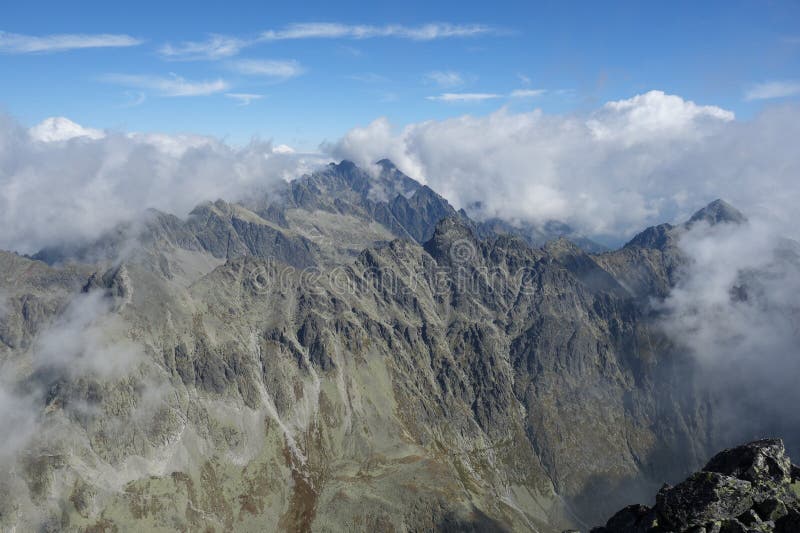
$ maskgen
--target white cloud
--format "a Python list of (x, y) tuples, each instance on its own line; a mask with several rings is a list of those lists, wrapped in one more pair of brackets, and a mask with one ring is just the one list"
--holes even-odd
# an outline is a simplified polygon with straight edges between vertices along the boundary
[[(211, 34), (205, 41), (187, 41), (177, 44), (167, 43), (160, 47), (159, 54), (166, 60), (217, 60), (236, 56), (244, 49), (266, 42), (302, 39), (364, 39), (390, 37), (421, 41), (428, 41), (445, 38), (469, 37), (500, 32), (496, 29), (486, 25), (472, 24), (429, 23), (417, 26), (408, 26), (395, 24), (379, 25), (353, 25), (323, 22), (291, 24), (281, 29), (265, 31), (255, 38), (242, 38), (217, 34)], [(348, 47), (342, 48), (352, 55), (361, 55), (361, 51)]]
[(436, 96), (431, 96), (425, 97), (430, 100), (449, 102), (457, 102), (464, 103), (479, 102), (492, 99), (501, 98), (503, 95), (491, 93), (443, 93)]
[[(800, 158), (793, 141), (800, 137), (800, 108), (769, 109), (749, 122), (735, 121), (733, 113), (714, 106), (704, 106), (656, 91), (606, 105), (586, 114), (550, 115), (537, 111), (516, 114), (504, 108), (485, 116), (466, 116), (421, 122), (396, 130), (385, 118), (352, 130), (334, 145), (325, 147), (335, 156), (366, 164), (388, 156), (405, 172), (424, 182), (454, 203), (478, 216), (501, 216), (539, 222), (555, 219), (567, 222), (584, 233), (623, 239), (651, 224), (682, 219), (703, 203), (723, 196), (748, 213), (768, 207), (790, 221), (800, 199)], [(786, 223), (793, 235), (798, 231)]]
[(531, 83), (531, 79), (527, 76), (525, 74), (519, 73), (518, 72), (517, 77), (522, 84), (525, 85), (530, 85)]
[(101, 290), (88, 293), (75, 295), (58, 318), (38, 335), (33, 346), (33, 363), (36, 367), (57, 369), (71, 376), (91, 375), (96, 374), (106, 378), (124, 373), (132, 363), (143, 355), (141, 348), (125, 337), (126, 327), (112, 311), (112, 302)]
[(285, 144), (279, 144), (273, 148), (274, 153), (283, 154), (292, 154), (296, 152), (294, 148)]
[(214, 80), (190, 81), (174, 74), (166, 76), (119, 74), (109, 74), (101, 77), (102, 81), (135, 88), (153, 90), (157, 91), (160, 95), (169, 97), (186, 96), (204, 96), (224, 92), (230, 88), (228, 82), (220, 78)]
[(78, 137), (85, 137), (91, 139), (101, 139), (106, 135), (100, 130), (83, 127), (64, 117), (50, 117), (30, 129), (30, 134), (32, 138), (44, 142), (63, 141)]
[(159, 49), (160, 55), (166, 59), (173, 60), (216, 60), (231, 57), (236, 55), (245, 47), (249, 45), (247, 41), (233, 37), (223, 36), (225, 35), (212, 34), (206, 41), (198, 42), (190, 41), (184, 42), (178, 45), (166, 44)]
[(245, 106), (249, 105), (252, 101), (262, 99), (263, 95), (258, 94), (246, 93), (226, 93), (225, 96), (238, 101), (240, 106)]
[(705, 390), (715, 395), (715, 417), (726, 441), (734, 441), (753, 434), (778, 434), (797, 446), (800, 435), (800, 419), (796, 407), (800, 397), (795, 379), (800, 371), (800, 331), (796, 325), (800, 309), (800, 246), (780, 238), (782, 230), (769, 220), (758, 217), (745, 225), (714, 225), (698, 224), (680, 238), (679, 246), (691, 260), (681, 271), (678, 283), (661, 307), (661, 325), (682, 351), (695, 357), (699, 365), (693, 377), (702, 383)]
[(542, 89), (519, 89), (511, 92), (510, 95), (513, 98), (533, 98), (538, 97), (546, 93), (546, 90)]
[(783, 98), (793, 96), (800, 95), (800, 81), (774, 81), (757, 84), (746, 91), (745, 95), (745, 99), (749, 101), (757, 100)]
[(184, 217), (199, 202), (223, 198), (233, 201), (286, 180), (295, 178), (329, 160), (314, 154), (290, 153), (283, 148), (275, 150), (270, 142), (254, 141), (242, 148), (234, 148), (214, 138), (192, 135), (105, 132), (105, 137), (98, 139), (83, 137), (64, 142), (40, 142), (10, 117), (0, 116), (0, 249), (34, 253), (46, 246), (76, 243), (86, 239), (94, 239), (118, 223), (135, 219), (149, 206)]
[(271, 77), (278, 79), (287, 79), (299, 76), (306, 71), (297, 61), (291, 60), (268, 60), (242, 59), (231, 63), (231, 68), (237, 72), (245, 75)]
[(60, 52), (79, 49), (137, 46), (144, 41), (124, 34), (56, 34), (40, 36), (34, 36), (4, 32), (0, 32), (0, 52), (20, 54), (31, 53)]
[(142, 104), (146, 101), (146, 93), (139, 91), (125, 91), (124, 94), (128, 99), (128, 101), (120, 107), (126, 108), (135, 107)]
[(384, 37), (394, 37), (422, 41), (456, 37), (469, 37), (493, 33), (498, 31), (489, 26), (478, 24), (466, 24), (432, 23), (419, 26), (389, 25), (378, 26), (372, 25), (351, 25), (335, 23), (313, 22), (291, 24), (280, 30), (269, 30), (262, 33), (260, 39), (266, 41), (294, 39), (327, 38), (338, 38), (361, 39)]
[(732, 121), (735, 117), (734, 113), (715, 106), (700, 106), (691, 101), (687, 101), (678, 96), (666, 94), (660, 91), (652, 91), (626, 100), (608, 102), (586, 123), (593, 135), (599, 140), (622, 142), (627, 145), (634, 144), (643, 139), (649, 139), (653, 137), (666, 138), (677, 135), (702, 134), (706, 129), (696, 127), (702, 122), (716, 123)]
[(426, 79), (442, 87), (453, 87), (461, 85), (464, 83), (464, 79), (460, 73), (453, 71), (435, 71), (428, 73), (425, 77)]
[[(503, 98), (531, 98), (540, 96), (548, 92), (543, 89), (519, 89), (511, 92), (506, 95), (495, 93), (443, 93), (439, 95), (425, 97), (429, 100), (449, 102), (477, 102), (494, 99)], [(446, 85), (448, 80), (446, 77), (442, 77), (440, 85)]]
[(0, 426), (14, 429), (10, 431), (6, 431), (4, 439), (0, 443), (0, 467), (5, 467), (6, 462), (15, 459), (15, 455), (28, 444), (29, 440), (37, 432), (39, 412), (32, 406), (36, 405), (34, 399), (19, 394), (13, 387), (0, 381)]

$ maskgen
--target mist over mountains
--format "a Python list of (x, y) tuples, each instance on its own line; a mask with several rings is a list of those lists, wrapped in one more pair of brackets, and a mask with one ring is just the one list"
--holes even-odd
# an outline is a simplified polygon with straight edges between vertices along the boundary
[(0, 15), (0, 216), (0, 533), (239, 532), (326, 533), (800, 533), (800, 244), (797, 216), (800, 192), (800, 1), (758, 2), (376, 2), (138, 2), (122, 6), (106, 2), (7, 2)]
[[(364, 167), (343, 160), (287, 181), (282, 174), (309, 159), (255, 144), (237, 151), (211, 141), (170, 153), (155, 142), (120, 135), (42, 142), (8, 123), (6, 137), (24, 145), (4, 152), (5, 178), (42, 177), (50, 154), (67, 169), (65, 180), (84, 184), (88, 199), (70, 193), (60, 239), (28, 222), (6, 228), (5, 243), (26, 243), (30, 256), (1, 252), (2, 278), (0, 424), (20, 429), (2, 445), (3, 527), (70, 529), (113, 527), (309, 530), (329, 523), (341, 528), (559, 531), (604, 522), (611, 512), (700, 467), (718, 448), (778, 431), (792, 451), (800, 446), (794, 409), (800, 248), (770, 221), (745, 215), (727, 202), (716, 200), (678, 223), (653, 226), (637, 233), (624, 246), (608, 251), (564, 222), (472, 217), (386, 159)], [(134, 188), (120, 173), (159, 170), (126, 208), (94, 212), (86, 208)], [(63, 205), (54, 197), (31, 207), (33, 220), (49, 221)], [(206, 183), (234, 197), (169, 211), (207, 193)], [(82, 175), (67, 164), (76, 156), (103, 163)], [(157, 208), (136, 215), (137, 202), (152, 201)], [(184, 198), (163, 191), (187, 190)]]
[(384, 118), (322, 145), (318, 153), (303, 154), (256, 139), (246, 146), (233, 147), (211, 137), (101, 131), (54, 118), (28, 131), (7, 115), (0, 121), (0, 152), (2, 225), (0, 247), (28, 253), (66, 241), (91, 240), (118, 223), (135, 219), (149, 207), (184, 216), (199, 203), (210, 200), (238, 201), (309, 172), (331, 161), (351, 160), (372, 173), (379, 172), (372, 164), (387, 157), (418, 182), (427, 185), (477, 221), (496, 219), (534, 230), (555, 223), (567, 224), (575, 234), (612, 248), (622, 245), (645, 226), (685, 221), (699, 206), (721, 196), (757, 218), (769, 220), (779, 233), (796, 238), (792, 212), (800, 197), (796, 180), (798, 164), (793, 141), (800, 133), (796, 106), (770, 106), (753, 118), (737, 121), (731, 112), (715, 106), (701, 106), (674, 95), (653, 91), (607, 104), (590, 111), (570, 114), (516, 113), (503, 109), (484, 117), (465, 116), (439, 121), (433, 120), (396, 129)]

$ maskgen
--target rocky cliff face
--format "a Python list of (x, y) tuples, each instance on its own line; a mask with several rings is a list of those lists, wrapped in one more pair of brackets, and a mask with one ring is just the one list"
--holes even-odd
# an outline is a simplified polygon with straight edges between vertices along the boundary
[(657, 494), (655, 506), (632, 505), (618, 512), (602, 527), (592, 529), (592, 533), (614, 533), (677, 532), (775, 532), (786, 533), (800, 531), (800, 469), (791, 463), (785, 452), (783, 442), (778, 439), (765, 439), (723, 451), (712, 458), (701, 471), (695, 473), (676, 486), (664, 485)]
[(564, 239), (533, 249), (521, 235), (489, 231), (384, 160), (376, 176), (345, 162), (293, 182), (280, 194), (235, 204), (220, 201), (199, 206), (186, 220), (157, 212), (80, 249), (49, 251), (33, 259), (2, 253), (1, 373), (2, 423), (19, 425), (18, 435), (0, 447), (0, 526), (22, 530), (409, 531), (436, 530), (558, 531), (595, 522), (643, 492), (684, 474), (708, 455), (713, 438), (711, 405), (703, 389), (685, 380), (690, 363), (653, 324), (648, 298), (666, 295), (683, 261), (670, 225), (649, 229), (620, 250), (593, 255)]

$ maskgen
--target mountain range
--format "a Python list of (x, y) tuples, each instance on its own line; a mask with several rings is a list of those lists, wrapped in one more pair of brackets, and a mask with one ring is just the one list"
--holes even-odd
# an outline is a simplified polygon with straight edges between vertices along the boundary
[[(16, 435), (0, 446), (0, 528), (47, 531), (355, 531), (560, 531), (603, 523), (616, 510), (701, 466), (723, 443), (712, 392), (693, 376), (695, 362), (659, 326), (659, 302), (668, 296), (691, 259), (680, 249), (680, 237), (697, 225), (743, 225), (747, 218), (722, 200), (713, 201), (682, 224), (647, 228), (617, 250), (608, 250), (557, 221), (541, 226), (497, 219), (476, 221), (384, 159), (372, 170), (344, 161), (247, 199), (201, 203), (185, 219), (153, 210), (91, 242), (51, 247), (29, 257), (0, 251), (0, 362), (2, 366), (0, 417)], [(796, 262), (797, 248), (786, 248)]]

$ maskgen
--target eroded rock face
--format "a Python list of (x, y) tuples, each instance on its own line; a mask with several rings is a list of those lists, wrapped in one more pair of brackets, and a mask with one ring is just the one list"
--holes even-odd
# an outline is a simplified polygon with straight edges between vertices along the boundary
[(602, 527), (593, 529), (592, 533), (695, 532), (778, 532), (800, 531), (800, 481), (780, 439), (764, 439), (723, 451), (712, 458), (704, 468), (676, 486), (664, 486), (656, 497), (656, 504), (652, 508), (642, 505), (629, 506), (616, 514)]
[[(288, 184), (281, 204), (254, 199), (240, 205), (219, 201), (199, 206), (187, 220), (155, 212), (138, 227), (124, 228), (81, 250), (44, 254), (52, 264), (0, 252), (4, 314), (0, 318), (0, 356), (4, 365), (0, 391), (23, 408), (24, 418), (13, 418), (15, 454), (0, 475), (0, 527), (27, 530), (171, 530), (560, 531), (620, 507), (632, 492), (657, 489), (656, 481), (671, 478), (708, 456), (709, 407), (702, 390), (683, 383), (685, 360), (652, 325), (645, 301), (667, 293), (680, 260), (671, 226), (620, 250), (597, 255), (562, 239), (538, 250), (510, 227), (494, 233), (384, 161), (378, 178), (345, 162)], [(711, 507), (716, 493), (761, 481), (773, 468), (766, 458), (747, 480), (723, 470), (686, 488), (686, 494), (707, 494)], [(776, 522), (791, 515), (781, 493), (772, 491), (748, 508)], [(653, 509), (637, 508), (617, 517), (620, 529), (651, 520)], [(78, 294), (101, 305), (80, 307), (88, 316), (63, 317)], [(665, 505), (679, 505), (681, 493), (664, 494)]]

